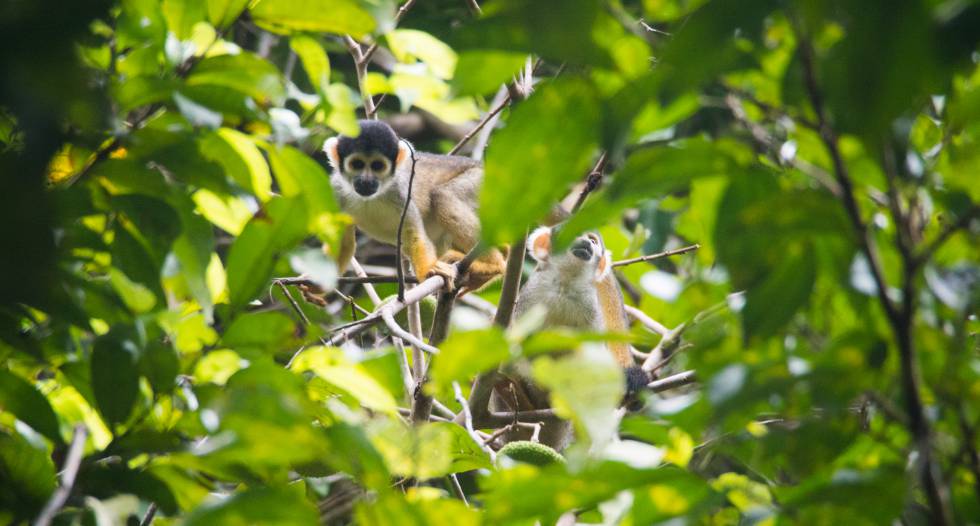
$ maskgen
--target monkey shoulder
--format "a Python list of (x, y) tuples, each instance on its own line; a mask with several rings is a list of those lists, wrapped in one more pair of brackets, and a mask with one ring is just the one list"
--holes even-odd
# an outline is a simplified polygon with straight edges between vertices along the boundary
[(436, 183), (445, 183), (453, 180), (462, 175), (482, 179), (482, 163), (467, 157), (451, 155), (444, 155), (421, 152), (416, 155), (416, 174), (425, 173)]

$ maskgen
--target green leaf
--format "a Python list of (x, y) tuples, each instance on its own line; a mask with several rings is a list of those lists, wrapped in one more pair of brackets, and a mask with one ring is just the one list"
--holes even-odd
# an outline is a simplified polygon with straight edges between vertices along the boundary
[(176, 81), (150, 76), (136, 76), (113, 84), (112, 94), (119, 106), (120, 112), (126, 112), (139, 107), (153, 103), (168, 101), (177, 86)]
[(237, 196), (229, 195), (221, 195), (202, 188), (192, 195), (198, 211), (211, 223), (233, 235), (240, 235), (251, 216), (251, 211), (243, 199)]
[(207, 6), (199, 0), (164, 0), (162, 3), (162, 12), (170, 31), (180, 40), (186, 40), (190, 38), (194, 25), (199, 22), (204, 20)]
[(219, 29), (223, 29), (227, 27), (238, 18), (239, 14), (243, 11), (251, 0), (206, 0), (208, 19), (215, 28)]
[(139, 368), (143, 376), (145, 376), (156, 393), (163, 394), (171, 392), (175, 386), (176, 378), (180, 366), (177, 354), (173, 347), (169, 344), (161, 341), (151, 341), (139, 358)]
[(188, 516), (184, 524), (188, 526), (238, 526), (246, 524), (263, 524), (285, 526), (308, 526), (318, 524), (319, 515), (316, 508), (301, 493), (282, 488), (252, 488), (236, 494), (229, 498), (201, 506)]
[(742, 311), (742, 317), (746, 336), (756, 336), (764, 338), (773, 335), (780, 329), (808, 302), (817, 277), (816, 266), (816, 255), (810, 245), (804, 245), (801, 252), (784, 254), (784, 259), (767, 276), (761, 283), (747, 291), (746, 303)]
[(297, 149), (289, 146), (273, 147), (266, 148), (273, 171), (283, 196), (301, 198), (305, 201), (308, 218), (307, 229), (318, 236), (321, 240), (330, 243), (337, 241), (342, 234), (344, 225), (335, 214), (338, 210), (329, 181), (329, 176), (317, 162)]
[(574, 473), (568, 473), (564, 464), (554, 464), (541, 468), (525, 464), (494, 472), (480, 482), (488, 524), (507, 523), (520, 519), (541, 518), (543, 524), (552, 523), (563, 513), (573, 509), (587, 508), (612, 497), (622, 490), (661, 482), (669, 484), (677, 475), (678, 470), (670, 468), (654, 469), (636, 469), (620, 463), (607, 461), (597, 464), (588, 465)]
[(176, 207), (181, 220), (182, 230), (181, 235), (175, 240), (172, 249), (179, 265), (179, 276), (183, 278), (191, 294), (204, 311), (206, 319), (210, 320), (213, 307), (213, 300), (211, 291), (208, 285), (208, 278), (207, 273), (214, 247), (213, 230), (208, 221), (200, 215), (194, 213), (194, 203), (184, 195), (180, 195), (178, 201), (180, 205)]
[(585, 345), (581, 351), (558, 359), (543, 357), (536, 360), (533, 365), (533, 378), (542, 386), (550, 390), (552, 405), (560, 416), (571, 419), (592, 444), (600, 448), (614, 438), (618, 424), (616, 410), (625, 393), (625, 382), (622, 370), (616, 363), (603, 345)]
[(712, 143), (704, 140), (696, 139), (661, 147), (644, 148), (631, 155), (623, 166), (614, 176), (604, 191), (590, 197), (583, 208), (560, 230), (554, 241), (554, 247), (561, 249), (582, 232), (604, 225), (618, 215), (626, 208), (645, 198), (658, 197), (678, 189), (698, 178), (719, 175), (733, 175), (740, 172), (738, 157), (741, 152), (723, 144)]
[(356, 524), (397, 524), (401, 526), (424, 526), (446, 524), (457, 526), (476, 526), (483, 523), (480, 512), (457, 500), (441, 498), (423, 494), (423, 488), (412, 488), (406, 495), (396, 492), (384, 492), (376, 499), (370, 502), (362, 500), (357, 503), (354, 514)]
[(440, 345), (441, 355), (432, 362), (431, 381), (426, 387), (430, 393), (450, 392), (453, 381), (465, 382), (469, 378), (478, 373), (489, 370), (510, 359), (510, 346), (499, 327), (492, 327), (487, 329), (462, 332), (454, 332)]
[(363, 36), (375, 29), (375, 19), (359, 3), (352, 0), (261, 0), (250, 9), (250, 13), (257, 25), (263, 28), (277, 33), (286, 34), (296, 31), (303, 31), (348, 34), (356, 38)]
[(303, 201), (298, 198), (271, 198), (265, 214), (261, 213), (252, 218), (232, 246), (227, 260), (227, 271), (230, 304), (233, 310), (239, 310), (265, 290), (272, 275), (273, 265), (283, 251), (300, 241), (306, 232), (307, 213)]
[(135, 313), (139, 314), (148, 312), (153, 309), (156, 303), (155, 297), (152, 291), (140, 284), (131, 280), (121, 271), (115, 268), (109, 268), (109, 282), (122, 299), (126, 306)]
[(227, 329), (221, 340), (222, 345), (236, 350), (247, 349), (253, 349), (273, 353), (286, 350), (286, 343), (293, 337), (295, 326), (292, 320), (283, 313), (275, 312), (245, 314), (236, 318)]
[(63, 440), (59, 430), (58, 420), (48, 400), (31, 384), (19, 376), (5, 369), (0, 369), (0, 410), (10, 413), (56, 444), (62, 444)]
[(242, 52), (235, 55), (220, 55), (207, 58), (198, 63), (186, 81), (188, 86), (208, 85), (228, 87), (253, 97), (259, 103), (280, 106), (285, 100), (285, 88), (279, 72), (275, 66), (252, 53)]
[[(568, 185), (583, 178), (596, 148), (600, 115), (595, 93), (589, 84), (577, 78), (565, 78), (546, 84), (513, 111), (505, 128), (496, 133), (487, 151), (484, 188), (493, 188), (493, 192), (481, 192), (480, 211), (483, 239), (491, 244), (507, 244), (522, 236), (529, 225), (542, 218), (567, 191)], [(535, 167), (533, 174), (528, 173), (529, 166)]]
[(221, 164), (225, 171), (226, 175), (230, 177), (243, 188), (253, 193), (260, 202), (266, 202), (271, 195), (272, 178), (270, 172), (269, 167), (257, 146), (249, 136), (230, 128), (221, 128), (213, 133), (206, 134), (201, 140), (201, 151), (204, 156)]
[(397, 29), (388, 33), (386, 37), (391, 51), (399, 62), (411, 64), (416, 59), (422, 61), (436, 77), (447, 79), (452, 78), (458, 57), (453, 49), (432, 35), (423, 31), (408, 29)]
[(290, 37), (290, 47), (300, 59), (312, 87), (319, 93), (324, 93), (329, 85), (330, 73), (330, 65), (329, 58), (318, 40), (310, 35), (298, 34)]
[(513, 77), (526, 63), (527, 55), (519, 52), (488, 50), (472, 50), (460, 53), (451, 85), (456, 92), (461, 95), (483, 95), (497, 90), (504, 84), (511, 81)]
[(24, 519), (33, 518), (41, 509), (55, 488), (55, 467), (48, 453), (34, 447), (20, 436), (8, 434), (0, 430), (0, 495), (0, 509), (11, 510)]
[(601, 26), (600, 21), (609, 18), (598, 0), (538, 0), (534, 2), (526, 2), (519, 0), (506, 0), (495, 4), (493, 10), (487, 10), (484, 15), (460, 30), (455, 31), (451, 42), (456, 50), (479, 50), (492, 49), (535, 54), (549, 59), (576, 64), (597, 66), (612, 69), (614, 62), (608, 51), (596, 42), (594, 32)]
[(91, 381), (96, 403), (99, 411), (110, 426), (125, 422), (132, 411), (139, 393), (139, 372), (137, 366), (137, 359), (140, 353), (136, 343), (120, 330), (96, 338), (91, 359)]
[(305, 349), (293, 360), (292, 369), (297, 372), (311, 371), (331, 386), (342, 391), (347, 394), (360, 405), (376, 411), (380, 411), (392, 415), (396, 415), (398, 406), (391, 392), (361, 367), (336, 359), (333, 351), (329, 348), (316, 346)]

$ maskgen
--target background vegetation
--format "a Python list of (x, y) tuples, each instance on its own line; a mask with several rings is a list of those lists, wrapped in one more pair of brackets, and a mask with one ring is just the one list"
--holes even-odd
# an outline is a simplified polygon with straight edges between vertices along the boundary
[[(0, 9), (0, 273), (0, 522), (49, 524), (316, 524), (547, 524), (573, 509), (582, 523), (947, 524), (980, 522), (980, 356), (978, 350), (980, 163), (980, 4), (964, 0), (775, 1), (657, 0), (411, 1), (400, 8), (393, 0), (7, 1)], [(693, 370), (699, 383), (646, 394), (646, 407), (619, 422), (614, 414), (622, 379), (588, 350), (559, 358), (544, 353), (597, 336), (532, 332), (531, 321), (500, 330), (489, 319), (502, 285), (458, 303), (447, 339), (436, 333), (427, 387), (417, 392), (402, 362), (407, 354), (418, 377), (421, 354), (396, 348), (384, 325), (363, 325), (355, 338), (335, 329), (377, 307), (362, 285), (340, 281), (319, 243), (334, 245), (347, 218), (338, 213), (318, 149), (327, 135), (355, 132), (365, 111), (388, 121), (422, 151), (447, 151), (468, 136), (461, 153), (485, 158), (484, 241), (512, 244), (577, 182), (599, 183), (563, 233), (599, 229), (617, 260), (700, 242), (697, 252), (619, 268), (631, 303), (649, 318), (630, 335), (638, 349), (673, 358), (658, 373), (662, 378)], [(447, 416), (461, 410), (473, 376), (520, 357), (534, 357), (533, 375), (553, 391), (558, 413), (575, 421), (579, 441), (564, 464), (536, 466), (500, 459)], [(304, 301), (290, 277), (301, 275), (331, 292), (325, 307)], [(392, 249), (364, 242), (361, 263), (392, 265)], [(424, 300), (421, 321), (429, 324), (432, 300)], [(376, 285), (381, 298), (395, 293), (391, 283)]]

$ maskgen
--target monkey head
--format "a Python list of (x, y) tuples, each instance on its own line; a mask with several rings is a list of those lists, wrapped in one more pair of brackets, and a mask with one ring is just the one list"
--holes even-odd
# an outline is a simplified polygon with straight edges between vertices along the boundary
[(373, 120), (360, 120), (360, 133), (357, 137), (340, 136), (328, 139), (324, 144), (323, 148), (335, 172), (334, 176), (343, 178), (357, 194), (363, 197), (369, 197), (377, 193), (393, 181), (397, 167), (410, 155), (409, 147), (399, 139), (390, 126), (384, 122)]
[(542, 227), (535, 230), (528, 238), (528, 250), (531, 256), (542, 266), (552, 267), (566, 277), (588, 280), (594, 283), (598, 282), (605, 278), (612, 269), (611, 253), (605, 248), (603, 240), (597, 233), (588, 232), (576, 238), (565, 251), (558, 253), (552, 253), (552, 227)]

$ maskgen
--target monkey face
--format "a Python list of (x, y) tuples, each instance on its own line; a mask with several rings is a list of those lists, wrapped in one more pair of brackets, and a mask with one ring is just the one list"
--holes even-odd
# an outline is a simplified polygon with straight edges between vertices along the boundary
[(393, 179), (396, 168), (407, 154), (408, 147), (400, 142), (392, 129), (385, 122), (369, 120), (359, 121), (361, 132), (357, 137), (341, 136), (329, 139), (324, 145), (324, 149), (337, 175), (347, 181), (358, 195), (365, 197), (372, 196)]
[(572, 274), (597, 281), (603, 278), (611, 268), (611, 255), (605, 248), (602, 238), (596, 233), (589, 232), (580, 236), (574, 240), (567, 250), (561, 253), (552, 253), (551, 239), (552, 229), (543, 227), (534, 231), (528, 239), (528, 248), (531, 255), (540, 265), (552, 267), (563, 274)]

